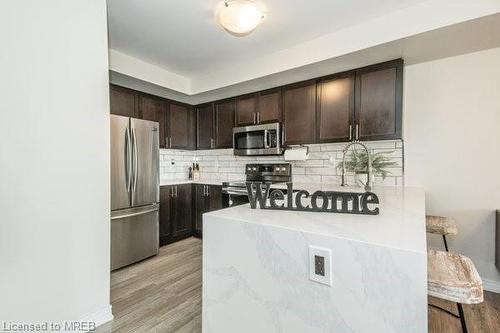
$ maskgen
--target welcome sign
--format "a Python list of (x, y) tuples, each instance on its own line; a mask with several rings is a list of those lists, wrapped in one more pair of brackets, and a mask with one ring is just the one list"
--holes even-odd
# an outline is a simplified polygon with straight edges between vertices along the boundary
[[(311, 194), (307, 191), (301, 190), (295, 193), (295, 200), (293, 200), (293, 183), (287, 183), (286, 195), (281, 189), (273, 189), (271, 192), (271, 183), (253, 182), (247, 182), (246, 184), (250, 205), (252, 209), (256, 209), (258, 202), (260, 209), (287, 210), (339, 213), (354, 214), (375, 215), (379, 215), (379, 208), (375, 206), (379, 205), (379, 199), (375, 193), (369, 192), (360, 193), (354, 192), (318, 191)], [(310, 205), (309, 202), (304, 205), (303, 201), (310, 198)]]

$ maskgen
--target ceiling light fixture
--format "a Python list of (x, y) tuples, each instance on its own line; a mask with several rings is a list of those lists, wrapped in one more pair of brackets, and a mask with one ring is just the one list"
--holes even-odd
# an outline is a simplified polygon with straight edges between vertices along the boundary
[(220, 24), (225, 30), (234, 35), (239, 37), (247, 35), (253, 31), (262, 21), (264, 17), (263, 13), (253, 1), (247, 0), (227, 0), (224, 4), (218, 14), (218, 20)]

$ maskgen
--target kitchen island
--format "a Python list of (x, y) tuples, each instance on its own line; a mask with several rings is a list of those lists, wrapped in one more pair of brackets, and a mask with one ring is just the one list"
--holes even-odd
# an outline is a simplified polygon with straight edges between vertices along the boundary
[[(251, 209), (249, 205), (237, 206), (204, 214), (203, 269), (203, 332), (370, 332), (427, 332), (427, 259), (425, 225), (425, 205), (424, 190), (417, 188), (376, 187), (374, 191), (380, 199), (380, 215), (362, 215), (258, 209)], [(310, 280), (310, 246), (331, 250), (331, 285)], [(339, 190), (339, 188), (309, 184), (299, 189)]]

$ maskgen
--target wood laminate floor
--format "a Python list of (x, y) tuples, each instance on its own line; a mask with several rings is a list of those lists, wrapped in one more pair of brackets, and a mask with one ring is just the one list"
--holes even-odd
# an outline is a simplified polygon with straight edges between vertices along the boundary
[[(202, 251), (201, 240), (194, 238), (190, 238), (179, 242), (162, 247), (158, 256), (146, 260), (134, 265), (116, 271), (111, 274), (111, 301), (113, 309), (114, 320), (99, 327), (95, 332), (201, 332), (201, 275)], [(465, 315), (470, 333), (500, 333), (500, 294), (485, 292), (485, 303), (473, 306), (464, 306)], [(429, 308), (429, 333), (461, 333), (460, 321), (434, 308)], [(456, 313), (456, 306), (452, 303), (431, 298), (430, 302), (446, 308)]]

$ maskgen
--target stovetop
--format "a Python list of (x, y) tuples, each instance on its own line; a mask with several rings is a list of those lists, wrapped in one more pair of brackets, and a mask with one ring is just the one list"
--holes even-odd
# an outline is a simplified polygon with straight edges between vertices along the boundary
[(246, 180), (242, 180), (223, 182), (223, 188), (228, 189), (226, 188), (239, 189), (246, 188), (246, 182), (250, 181), (257, 182), (269, 182), (273, 184), (280, 183), (285, 183), (291, 181), (292, 169), (291, 164), (287, 163), (263, 163), (259, 164), (247, 164), (245, 167)]

